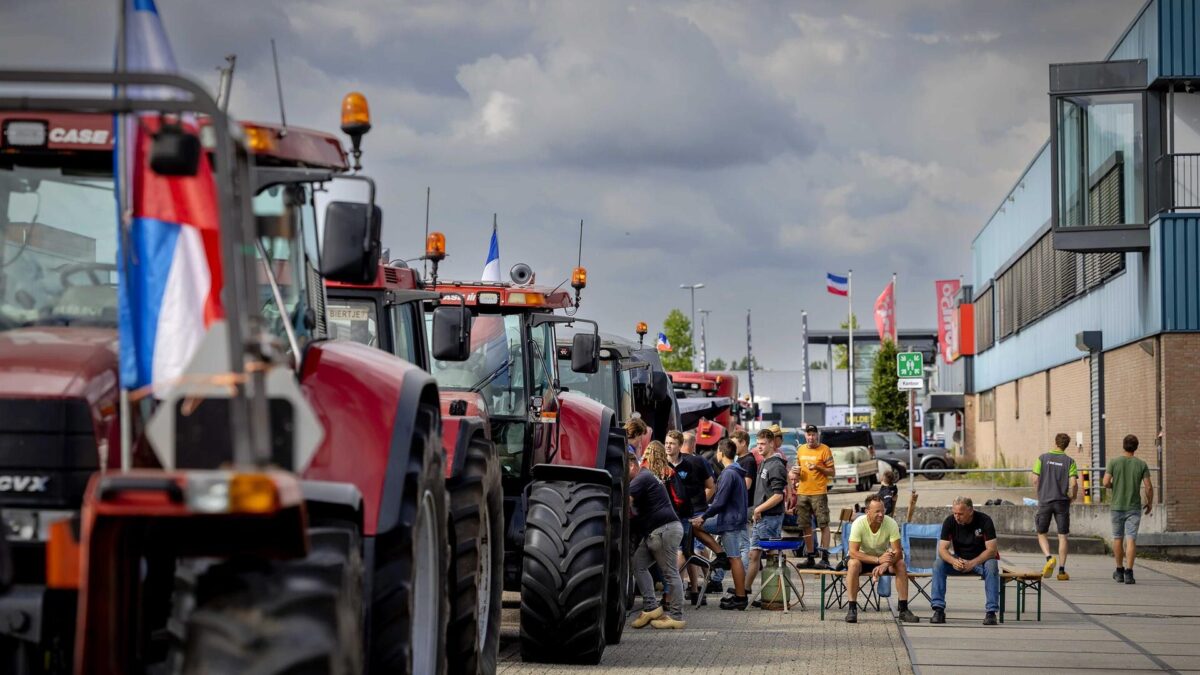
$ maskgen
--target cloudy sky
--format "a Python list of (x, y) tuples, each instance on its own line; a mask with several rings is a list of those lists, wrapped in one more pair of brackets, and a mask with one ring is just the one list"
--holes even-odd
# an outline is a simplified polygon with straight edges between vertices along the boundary
[[(704, 283), (696, 305), (710, 310), (709, 357), (744, 354), (745, 311), (753, 308), (756, 356), (765, 367), (794, 368), (800, 309), (808, 309), (812, 328), (832, 328), (846, 316), (846, 302), (824, 292), (824, 274), (853, 268), (859, 321), (870, 321), (871, 305), (894, 271), (899, 275), (899, 321), (902, 329), (934, 326), (934, 280), (969, 274), (969, 243), (1047, 135), (1047, 63), (1102, 59), (1144, 0), (819, 0), (787, 2), (653, 0), (550, 2), (531, 0), (491, 2), (368, 0), (156, 0), (184, 71), (214, 87), (225, 53), (239, 56), (231, 108), (242, 118), (277, 120), (268, 38), (277, 39), (289, 123), (334, 131), (342, 93), (359, 89), (370, 99), (374, 128), (365, 140), (364, 165), (381, 182), (385, 243), (398, 258), (420, 255), (427, 186), (432, 188), (432, 224), (448, 236), (447, 275), (476, 279), (484, 264), (493, 211), (499, 214), (502, 269), (526, 261), (542, 283), (558, 284), (575, 263), (578, 222), (585, 220), (584, 263), (591, 273), (582, 311), (611, 332), (630, 334), (639, 319), (656, 331), (670, 308), (690, 309), (683, 283)], [(117, 0), (0, 0), (0, 61), (5, 67), (110, 66)]]

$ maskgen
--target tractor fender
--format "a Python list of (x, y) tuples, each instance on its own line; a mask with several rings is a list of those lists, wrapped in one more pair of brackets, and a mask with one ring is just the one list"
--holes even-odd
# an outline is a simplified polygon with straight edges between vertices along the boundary
[(607, 470), (554, 464), (539, 464), (532, 467), (531, 474), (533, 481), (554, 481), (584, 483), (602, 485), (607, 488), (612, 486), (612, 478)]
[[(408, 464), (417, 425), (430, 423), (424, 418), (419, 419), (418, 410), (424, 403), (437, 413), (438, 397), (435, 379), (419, 367), (374, 348), (347, 341), (322, 341), (308, 346), (301, 373), (301, 387), (325, 429), (325, 435), (312, 462), (302, 476), (307, 480), (350, 484), (357, 488), (362, 497), (362, 533), (366, 538), (388, 531), (396, 526), (403, 497), (405, 468)], [(440, 432), (440, 419), (435, 417), (429, 436), (434, 439)]]
[(448, 417), (443, 414), (442, 423), (442, 443), (445, 456), (445, 470), (447, 479), (459, 474), (465, 465), (467, 449), (473, 438), (478, 434), (487, 437), (487, 431), (483, 419), (476, 417)]
[(563, 392), (558, 396), (557, 428), (558, 434), (556, 451), (549, 456), (549, 463), (568, 466), (604, 469), (609, 432), (616, 414), (609, 408), (576, 392)]
[(301, 480), (300, 485), (310, 523), (322, 521), (335, 520), (353, 524), (361, 530), (363, 523), (363, 503), (362, 494), (356, 486), (348, 483), (314, 480)]

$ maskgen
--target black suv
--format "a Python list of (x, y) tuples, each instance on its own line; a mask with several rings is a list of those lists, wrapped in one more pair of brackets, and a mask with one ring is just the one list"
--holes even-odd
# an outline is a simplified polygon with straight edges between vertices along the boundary
[[(909, 439), (902, 433), (891, 431), (871, 431), (876, 457), (889, 463), (895, 471), (898, 464), (907, 465), (909, 457)], [(954, 462), (946, 447), (925, 447), (919, 446), (913, 448), (913, 459), (918, 469), (936, 472), (943, 469), (953, 468)], [(944, 477), (945, 473), (927, 473), (922, 475), (931, 480), (939, 480)], [(902, 471), (897, 474), (897, 479), (902, 477)]]

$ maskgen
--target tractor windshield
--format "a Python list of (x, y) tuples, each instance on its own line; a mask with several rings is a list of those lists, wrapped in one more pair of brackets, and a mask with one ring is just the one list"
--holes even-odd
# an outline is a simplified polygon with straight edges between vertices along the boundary
[(614, 359), (601, 359), (598, 371), (594, 374), (578, 373), (571, 370), (571, 363), (570, 358), (560, 359), (561, 384), (564, 388), (584, 395), (616, 411), (622, 411), (618, 387), (618, 371), (619, 363)]
[(328, 330), (330, 338), (349, 340), (370, 346), (379, 346), (377, 308), (374, 300), (369, 299), (331, 298), (327, 302)]
[(463, 390), (481, 393), (492, 417), (525, 417), (527, 397), (524, 387), (524, 354), (521, 315), (487, 315), (473, 317), (471, 340), (471, 353), (467, 360), (460, 362), (434, 362), (432, 374), (436, 377), (441, 388), (451, 390)]
[(0, 330), (37, 325), (77, 325), (115, 327), (117, 322), (116, 264), (117, 216), (111, 170), (74, 171), (62, 168), (35, 168), (0, 165)]

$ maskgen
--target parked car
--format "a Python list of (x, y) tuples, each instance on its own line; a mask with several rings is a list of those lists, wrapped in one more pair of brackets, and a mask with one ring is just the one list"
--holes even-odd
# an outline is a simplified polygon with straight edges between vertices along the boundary
[[(907, 464), (909, 456), (909, 439), (902, 433), (891, 431), (870, 431), (874, 441), (876, 457), (891, 464), (895, 461)], [(931, 480), (940, 480), (945, 474), (937, 471), (954, 467), (954, 460), (946, 447), (917, 446), (913, 448), (913, 459), (917, 469), (935, 472), (922, 475)]]
[(834, 456), (835, 474), (830, 487), (850, 487), (860, 491), (868, 490), (879, 481), (878, 467), (873, 446), (873, 439), (868, 429), (856, 427), (824, 427), (820, 433), (820, 441), (831, 448)]

